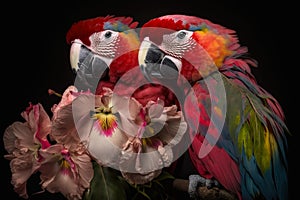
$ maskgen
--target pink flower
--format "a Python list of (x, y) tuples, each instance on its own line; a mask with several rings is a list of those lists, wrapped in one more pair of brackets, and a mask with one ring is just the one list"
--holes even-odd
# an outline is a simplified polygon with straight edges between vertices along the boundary
[[(122, 154), (120, 162), (120, 169), (124, 178), (131, 184), (144, 184), (156, 178), (161, 172), (162, 168), (170, 166), (176, 156), (171, 148), (179, 143), (186, 131), (187, 126), (180, 111), (177, 111), (177, 106), (175, 105), (167, 107), (164, 107), (164, 102), (159, 99), (156, 101), (149, 101), (145, 106), (141, 108), (138, 102), (134, 101), (137, 105), (130, 107), (138, 110), (132, 109), (131, 117), (134, 118), (133, 122), (138, 126), (131, 126), (139, 128), (135, 129), (124, 129), (125, 133), (128, 137), (128, 141), (123, 145)], [(122, 119), (122, 123), (127, 120)], [(135, 136), (131, 134), (135, 132)]]
[(8, 153), (9, 154), (4, 157), (10, 160), (10, 164), (12, 175), (12, 182), (14, 189), (20, 196), (24, 198), (28, 198), (26, 187), (26, 183), (30, 176), (38, 170), (41, 164), (43, 157), (39, 153), (39, 149), (44, 149), (51, 146), (46, 137), (50, 131), (50, 121), (49, 117), (40, 103), (35, 105), (30, 104), (28, 108), (20, 114), (25, 120), (25, 122), (15, 122), (11, 125), (5, 130), (3, 138), (4, 142), (4, 146)]
[(69, 86), (65, 91), (59, 104), (52, 107), (53, 116), (51, 126), (52, 124), (50, 135), (57, 143), (46, 149), (42, 149), (40, 152), (44, 159), (40, 168), (42, 188), (43, 188), (52, 193), (61, 192), (67, 199), (81, 199), (84, 191), (90, 186), (90, 182), (93, 177), (94, 173), (90, 156), (80, 138), (78, 132), (73, 116), (73, 102), (82, 95), (87, 96), (92, 95), (88, 92), (78, 92), (75, 86)]
[(85, 147), (81, 144), (77, 144), (77, 148), (68, 149), (62, 144), (56, 144), (46, 149), (41, 150), (41, 155), (45, 158), (41, 167), (40, 166), (42, 188), (43, 188), (52, 193), (60, 192), (68, 199), (72, 200), (77, 199), (82, 199), (83, 192), (90, 186), (90, 182), (94, 174), (92, 165), (91, 158), (87, 153)]
[(126, 142), (127, 138), (124, 134), (120, 133), (120, 131), (117, 127), (118, 120), (117, 111), (119, 106), (112, 102), (112, 91), (108, 88), (103, 88), (104, 92), (102, 95), (86, 94), (79, 95), (70, 105), (64, 108), (69, 110), (68, 113), (72, 113), (69, 118), (74, 121), (77, 133), (81, 141), (86, 147), (91, 156), (100, 164), (106, 166), (106, 165), (113, 166), (118, 165), (118, 157), (121, 151), (122, 145)]
[(81, 141), (77, 131), (77, 128), (74, 122), (73, 116), (73, 112), (72, 103), (75, 99), (81, 95), (90, 95), (92, 94), (88, 91), (82, 92), (78, 92), (77, 88), (75, 86), (71, 85), (65, 90), (59, 103), (52, 106), (53, 117), (52, 118), (52, 129), (50, 135), (57, 143), (63, 144), (68, 148), (72, 148), (73, 145), (76, 149), (78, 147), (77, 146)]

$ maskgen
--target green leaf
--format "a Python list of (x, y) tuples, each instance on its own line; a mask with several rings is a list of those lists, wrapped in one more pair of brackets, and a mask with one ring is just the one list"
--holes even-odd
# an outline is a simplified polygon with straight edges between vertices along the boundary
[(126, 189), (126, 185), (119, 178), (119, 172), (116, 170), (108, 167), (104, 167), (97, 164), (98, 163), (93, 163), (94, 171), (94, 176), (91, 182), (90, 190), (89, 188), (85, 193), (83, 197), (83, 200), (99, 200), (97, 199), (106, 200), (126, 200), (127, 198)]

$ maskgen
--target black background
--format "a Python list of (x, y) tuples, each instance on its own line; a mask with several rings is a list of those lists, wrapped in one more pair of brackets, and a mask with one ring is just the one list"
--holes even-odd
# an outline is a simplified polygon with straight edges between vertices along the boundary
[[(110, 15), (121, 16), (132, 16), (140, 25), (152, 18), (167, 14), (188, 14), (208, 19), (236, 31), (241, 44), (248, 47), (251, 56), (258, 61), (259, 67), (252, 70), (258, 82), (279, 101), (286, 115), (286, 123), (293, 135), (288, 137), (289, 147), (288, 155), (289, 165), (289, 177), (290, 199), (296, 199), (296, 192), (298, 176), (296, 162), (299, 157), (297, 148), (299, 139), (296, 130), (297, 113), (299, 113), (299, 103), (296, 97), (299, 90), (298, 85), (297, 70), (299, 66), (299, 59), (297, 45), (297, 22), (293, 23), (296, 18), (295, 7), (289, 2), (258, 3), (251, 1), (194, 1), (190, 0), (180, 1), (168, 1), (164, 0), (156, 1), (124, 1), (120, 2), (109, 0), (111, 1), (40, 1), (40, 3), (32, 3), (28, 2), (20, 3), (13, 1), (7, 2), (7, 6), (1, 6), (1, 12), (6, 14), (1, 17), (1, 74), (1, 119), (0, 123), (1, 127), (1, 178), (1, 195), (7, 195), (7, 199), (18, 199), (10, 183), (11, 174), (8, 161), (2, 158), (5, 153), (3, 146), (2, 135), (6, 127), (15, 121), (22, 120), (20, 114), (27, 106), (29, 102), (41, 102), (48, 112), (53, 103), (57, 103), (59, 99), (54, 96), (49, 96), (47, 92), (48, 87), (61, 93), (69, 85), (73, 83), (73, 74), (70, 68), (69, 59), (69, 48), (65, 40), (65, 34), (72, 24), (79, 20), (93, 17)], [(32, 197), (32, 199), (64, 199), (59, 195), (44, 194), (39, 196)], [(37, 190), (30, 185), (29, 192)], [(34, 180), (30, 180), (34, 184), (39, 184)]]

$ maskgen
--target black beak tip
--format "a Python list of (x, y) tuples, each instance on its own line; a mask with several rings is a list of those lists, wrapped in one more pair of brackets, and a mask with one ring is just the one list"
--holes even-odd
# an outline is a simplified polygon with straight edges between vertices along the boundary
[(76, 68), (71, 68), (73, 74), (76, 75), (78, 71), (79, 70), (74, 69)]

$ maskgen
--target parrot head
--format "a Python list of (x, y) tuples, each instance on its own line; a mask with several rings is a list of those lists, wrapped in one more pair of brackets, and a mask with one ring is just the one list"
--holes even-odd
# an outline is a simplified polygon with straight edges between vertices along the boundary
[(105, 17), (97, 17), (79, 21), (71, 26), (66, 35), (67, 44), (71, 45), (70, 50), (70, 63), (73, 70), (76, 74), (78, 83), (77, 87), (80, 89), (88, 89), (92, 91), (96, 91), (99, 84), (105, 82), (107, 87), (113, 86), (120, 76), (131, 68), (137, 66), (138, 66), (137, 58), (138, 50), (140, 44), (138, 36), (134, 29), (139, 24), (130, 17), (123, 17), (107, 16)]
[(144, 24), (140, 31), (140, 36), (141, 42), (139, 54), (139, 62), (141, 69), (148, 80), (152, 80), (152, 78), (163, 79), (171, 79), (176, 78), (179, 74), (181, 75), (190, 82), (194, 82), (206, 76), (222, 67), (226, 59), (235, 55), (239, 47), (238, 40), (235, 36), (235, 32), (222, 26), (213, 23), (208, 20), (194, 16), (180, 15), (173, 14), (175, 15), (167, 15), (152, 19)]

